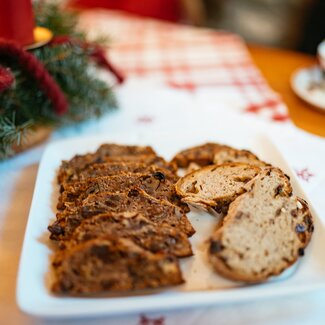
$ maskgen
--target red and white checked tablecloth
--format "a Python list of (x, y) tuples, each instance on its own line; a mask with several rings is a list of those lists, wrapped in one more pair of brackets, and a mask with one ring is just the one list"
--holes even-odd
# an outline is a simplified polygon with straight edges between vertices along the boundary
[(252, 61), (243, 40), (236, 35), (223, 31), (216, 31), (169, 23), (135, 16), (116, 11), (102, 10), (104, 11), (94, 10), (83, 13), (81, 17), (81, 24), (84, 29), (93, 31), (97, 34), (109, 35), (113, 41), (108, 54), (113, 63), (123, 72), (126, 77), (149, 78), (164, 82), (168, 86), (189, 91), (198, 91), (204, 88), (212, 88), (220, 92), (231, 93), (235, 96), (240, 97), (242, 111), (254, 113), (275, 121), (288, 121), (288, 116), (286, 108), (277, 94), (272, 91), (263, 77)]

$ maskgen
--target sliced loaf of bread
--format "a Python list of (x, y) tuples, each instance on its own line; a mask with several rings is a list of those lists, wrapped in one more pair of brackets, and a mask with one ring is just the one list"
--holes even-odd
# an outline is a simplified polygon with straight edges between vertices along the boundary
[(248, 282), (262, 282), (271, 276), (280, 274), (304, 254), (304, 250), (310, 240), (313, 229), (313, 220), (307, 204), (304, 200), (291, 195), (292, 190), (288, 179), (279, 168), (267, 168), (246, 185), (247, 192), (240, 196), (230, 204), (228, 212), (221, 227), (216, 230), (211, 239), (209, 250), (209, 259), (215, 271), (227, 278), (234, 280)]

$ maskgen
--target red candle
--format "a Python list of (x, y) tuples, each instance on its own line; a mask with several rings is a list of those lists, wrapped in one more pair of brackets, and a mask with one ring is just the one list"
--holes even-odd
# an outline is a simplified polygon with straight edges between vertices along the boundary
[(34, 23), (31, 0), (0, 0), (0, 36), (7, 39), (14, 40), (18, 42), (22, 45), (27, 45), (33, 43), (34, 39), (33, 35)]

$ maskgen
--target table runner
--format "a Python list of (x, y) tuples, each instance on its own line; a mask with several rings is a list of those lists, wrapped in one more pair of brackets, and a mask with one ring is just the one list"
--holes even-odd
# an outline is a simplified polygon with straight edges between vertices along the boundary
[(81, 27), (89, 31), (90, 35), (97, 36), (101, 34), (111, 36), (112, 46), (106, 53), (111, 59), (127, 77), (135, 77), (161, 81), (171, 87), (184, 90), (193, 91), (205, 88), (212, 89), (226, 97), (237, 98), (237, 105), (241, 111), (253, 113), (275, 121), (288, 121), (287, 111), (280, 98), (276, 93), (272, 91), (252, 61), (243, 40), (238, 36), (225, 31), (215, 31), (183, 25), (179, 25), (108, 10), (90, 10), (81, 15)]

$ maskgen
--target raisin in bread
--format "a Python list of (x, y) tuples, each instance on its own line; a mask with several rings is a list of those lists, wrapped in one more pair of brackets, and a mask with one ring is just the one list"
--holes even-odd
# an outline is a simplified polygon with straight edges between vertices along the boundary
[(291, 195), (291, 186), (286, 176), (278, 168), (266, 168), (257, 177), (247, 184), (247, 191), (230, 204), (227, 216), (224, 218), (222, 226), (212, 236), (209, 249), (209, 259), (215, 271), (229, 279), (247, 282), (261, 282), (271, 276), (280, 274), (297, 260), (303, 253), (310, 240), (313, 230), (313, 220), (306, 202), (299, 198)]
[(73, 232), (76, 227), (84, 220), (98, 214), (110, 212), (137, 212), (141, 213), (147, 218), (153, 222), (159, 224), (167, 224), (172, 227), (176, 228), (189, 236), (193, 235), (195, 231), (190, 222), (182, 211), (175, 206), (164, 200), (159, 200), (152, 197), (142, 190), (135, 188), (124, 193), (114, 193), (104, 192), (90, 195), (78, 206), (70, 207), (62, 211), (57, 213), (57, 220), (51, 225), (48, 228), (51, 233), (50, 238), (54, 240), (67, 239)]
[(60, 248), (71, 247), (84, 242), (94, 239), (114, 235), (120, 238), (128, 238), (141, 247), (155, 253), (159, 252), (174, 255), (178, 257), (186, 257), (192, 255), (191, 245), (186, 235), (182, 232), (166, 224), (158, 224), (151, 221), (141, 214), (134, 212), (126, 212), (124, 213), (109, 213), (97, 215), (83, 221), (75, 230), (69, 240), (60, 242)]
[(58, 251), (55, 255), (52, 263), (55, 275), (55, 281), (51, 288), (53, 292), (59, 294), (79, 295), (88, 294), (95, 294), (106, 291), (126, 291), (142, 289), (157, 288), (181, 284), (184, 282), (178, 262), (176, 257), (158, 253), (154, 254), (140, 247), (130, 240), (113, 236), (91, 240), (62, 251)]
[(228, 207), (229, 203), (233, 201), (236, 197), (245, 192), (245, 184), (257, 175), (261, 170), (259, 167), (241, 163), (227, 163), (229, 164), (207, 166), (188, 174), (183, 177), (176, 183), (175, 188), (178, 195), (182, 197), (182, 201), (193, 205), (205, 208), (212, 208), (218, 212), (221, 212)]

